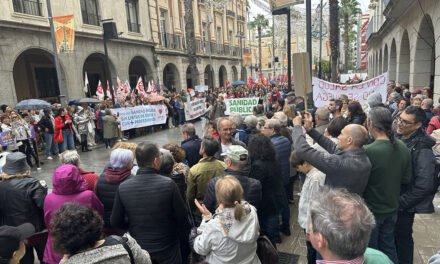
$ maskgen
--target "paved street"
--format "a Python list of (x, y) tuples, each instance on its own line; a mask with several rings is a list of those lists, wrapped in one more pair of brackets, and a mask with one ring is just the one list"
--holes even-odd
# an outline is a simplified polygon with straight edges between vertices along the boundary
[[(428, 258), (440, 249), (440, 216), (439, 214), (440, 198), (437, 194), (434, 204), (436, 208), (436, 213), (431, 215), (417, 215), (414, 226), (415, 245), (414, 262), (416, 264), (427, 263)], [(297, 224), (297, 212), (298, 196), (296, 195), (295, 205), (291, 205), (291, 225), (292, 235), (289, 237), (283, 237), (283, 243), (277, 246), (279, 251), (301, 256), (298, 263), (307, 263), (306, 256), (305, 238), (303, 232)], [(110, 151), (101, 146), (92, 151), (85, 153), (81, 153), (81, 157), (82, 167), (86, 170), (90, 170), (100, 174), (109, 157)], [(172, 142), (180, 144), (182, 137), (178, 128), (158, 132), (134, 139), (129, 141), (139, 143), (145, 141), (152, 141), (160, 145)], [(45, 180), (51, 189), (51, 178), (53, 169), (59, 165), (59, 159), (51, 160), (44, 160), (45, 163), (40, 172), (34, 171), (32, 175), (41, 180)], [(202, 135), (201, 122), (197, 122), (196, 127), (198, 135)], [(297, 182), (295, 188), (295, 193), (299, 193), (299, 187)]]

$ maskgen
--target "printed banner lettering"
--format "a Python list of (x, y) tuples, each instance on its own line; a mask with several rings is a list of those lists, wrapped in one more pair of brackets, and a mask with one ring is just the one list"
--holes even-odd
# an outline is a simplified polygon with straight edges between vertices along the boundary
[(53, 17), (55, 35), (57, 51), (58, 53), (69, 52), (73, 52), (74, 48), (74, 33), (75, 35), (74, 26), (74, 15), (63, 16)]
[(192, 101), (188, 102), (185, 103), (185, 119), (187, 120), (191, 120), (201, 116), (206, 113), (206, 99), (204, 98), (199, 98), (201, 99), (196, 99)]
[(225, 115), (229, 115), (233, 113), (238, 113), (242, 115), (249, 115), (253, 114), (253, 110), (256, 105), (258, 104), (259, 98), (257, 97), (253, 97), (251, 98), (243, 98), (229, 99), (225, 99), (226, 108)]
[(313, 83), (313, 96), (314, 102), (316, 107), (320, 107), (328, 105), (328, 101), (332, 99), (337, 99), (343, 94), (348, 96), (349, 100), (354, 100), (358, 101), (365, 107), (367, 104), (367, 100), (369, 95), (375, 92), (380, 92), (384, 104), (387, 98), (387, 93), (388, 73), (385, 73), (376, 77), (358, 84), (349, 85), (345, 85), (327, 82), (323, 80), (313, 77), (312, 81)]
[(206, 85), (196, 85), (195, 88), (196, 91), (199, 92), (203, 92), (208, 91), (208, 86)]
[(14, 136), (12, 132), (11, 131), (8, 131), (0, 133), (0, 145), (5, 146), (12, 145), (10, 144), (15, 144), (16, 141)]
[(140, 106), (123, 108), (111, 109), (112, 113), (115, 115), (119, 115), (121, 130), (124, 131), (129, 129), (150, 126), (159, 124), (163, 124), (166, 122), (167, 114), (167, 109), (165, 105), (142, 105)]

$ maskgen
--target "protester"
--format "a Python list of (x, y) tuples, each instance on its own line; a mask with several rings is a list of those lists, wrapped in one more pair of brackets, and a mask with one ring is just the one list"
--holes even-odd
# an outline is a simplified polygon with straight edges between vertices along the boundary
[[(292, 151), (290, 158), (290, 162), (292, 166), (299, 172), (305, 174), (305, 180), (301, 190), (301, 194), (298, 206), (298, 222), (301, 228), (302, 228), (306, 234), (308, 230), (308, 218), (309, 206), (315, 196), (319, 194), (320, 187), (324, 186), (325, 178), (325, 174), (318, 170), (310, 164), (302, 159), (297, 155), (296, 151)], [(313, 247), (310, 241), (306, 240), (307, 252), (307, 259), (309, 264), (316, 263), (316, 251)]]
[(59, 108), (57, 112), (56, 116), (54, 120), (55, 127), (54, 138), (54, 142), (58, 144), (58, 148), (60, 153), (64, 152), (66, 150), (74, 150), (75, 148), (71, 117), (64, 108)]
[(54, 155), (58, 155), (59, 149), (58, 151), (58, 146), (54, 141), (54, 119), (52, 115), (52, 111), (48, 109), (44, 109), (43, 112), (44, 114), (39, 123), (40, 128), (43, 132), (45, 143), (45, 153), (46, 157), (48, 160), (52, 160), (52, 154), (51, 152), (53, 147), (55, 151)]
[(197, 163), (200, 159), (199, 150), (200, 150), (201, 140), (196, 133), (196, 129), (192, 123), (186, 123), (181, 127), (181, 131), (184, 139), (181, 143), (181, 147), (185, 150), (186, 155), (186, 159), (190, 168)]
[(40, 163), (38, 155), (38, 151), (37, 151), (35, 142), (32, 136), (31, 129), (30, 125), (19, 115), (15, 112), (11, 112), (10, 116), (11, 120), (11, 130), (17, 142), (18, 150), (26, 155), (26, 160), (28, 165), (32, 168), (34, 165), (31, 158), (34, 158), (36, 167), (37, 165), (37, 170), (41, 170)]
[(262, 232), (267, 236), (276, 248), (276, 241), (279, 234), (279, 214), (287, 202), (285, 191), (283, 184), (283, 180), (279, 163), (276, 157), (276, 151), (274, 146), (270, 139), (262, 134), (256, 134), (250, 138), (248, 149), (251, 166), (249, 174), (249, 177), (260, 181), (262, 188), (262, 194), (261, 203), (257, 211)]
[(234, 136), (235, 140), (241, 141), (242, 142), (247, 145), (249, 138), (249, 136), (247, 132), (246, 131), (247, 127), (242, 116), (241, 115), (237, 113), (234, 113), (229, 116), (229, 120), (232, 121), (236, 128)]
[(340, 116), (343, 114), (341, 113), (343, 104), (341, 100), (336, 99), (330, 99), (329, 102), (328, 109), (331, 115), (331, 119), (336, 118), (334, 117)]
[(210, 120), (207, 125), (207, 130), (206, 128), (205, 136), (209, 136), (215, 138), (213, 139), (218, 139), (219, 137), (219, 135), (217, 131), (217, 122), (214, 120)]
[(367, 126), (369, 133), (375, 141), (369, 145), (363, 146), (372, 165), (372, 169), (366, 189), (363, 196), (367, 205), (375, 217), (376, 225), (371, 234), (369, 245), (370, 247), (381, 251), (387, 255), (394, 263), (398, 263), (394, 237), (394, 228), (397, 218), (397, 214), (399, 207), (400, 188), (401, 184), (409, 184), (411, 177), (411, 164), (410, 153), (403, 142), (395, 138), (392, 129), (392, 119), (390, 111), (384, 107), (375, 107), (368, 112)]
[(429, 214), (434, 212), (433, 200), (436, 190), (433, 190), (434, 182), (435, 163), (432, 148), (435, 143), (434, 139), (426, 134), (423, 128), (423, 124), (426, 118), (426, 114), (420, 107), (414, 106), (408, 106), (398, 119), (397, 133), (401, 135), (400, 139), (404, 142), (411, 153), (412, 173), (411, 183), (402, 185), (399, 203), (399, 209), (395, 231), (396, 246), (399, 263), (404, 264), (413, 262), (414, 241), (412, 236), (415, 213), (424, 214)]
[(338, 138), (339, 140), (337, 145), (331, 140), (322, 135), (314, 129), (312, 129), (312, 117), (310, 113), (305, 113), (304, 123), (304, 127), (310, 137), (328, 152), (325, 152), (312, 148), (306, 141), (302, 125), (303, 119), (298, 115), (294, 120), (294, 126), (292, 135), (294, 139), (294, 148), (300, 157), (319, 170), (326, 174), (326, 179), (325, 184), (334, 187), (341, 187), (346, 188), (351, 192), (363, 195), (367, 184), (372, 166), (362, 146), (366, 144), (368, 132), (364, 127), (356, 124), (350, 124), (343, 128)]
[(369, 108), (370, 109), (371, 109), (378, 106), (385, 106), (382, 101), (382, 97), (380, 93), (378, 92), (373, 92), (373, 93), (369, 95), (367, 101)]
[[(83, 178), (80, 175), (79, 169), (75, 166), (70, 164), (64, 164), (55, 169), (52, 181), (53, 187), (52, 192), (46, 196), (44, 203), (44, 219), (46, 226), (50, 226), (53, 217), (56, 211), (63, 205), (68, 202), (74, 202), (86, 205), (96, 210), (99, 214), (103, 215), (103, 206), (102, 204), (93, 192), (87, 189), (87, 184)], [(44, 253), (44, 262), (50, 264), (59, 263), (62, 258), (62, 255), (58, 254), (54, 251), (51, 234), (50, 230)]]
[(174, 166), (175, 162), (173, 157), (170, 151), (166, 149), (162, 148), (160, 150), (160, 160), (161, 166), (160, 164), (159, 174), (166, 176), (172, 179), (176, 184), (178, 186), (179, 192), (183, 201), (185, 201), (187, 185), (186, 181), (186, 177), (184, 173), (182, 172), (174, 174), (173, 171)]
[(213, 107), (212, 107), (210, 119), (213, 120), (215, 120), (221, 117), (225, 117), (226, 105), (224, 102), (224, 100), (223, 96), (219, 95), (217, 100), (213, 103)]
[(214, 154), (218, 151), (219, 147), (219, 143), (212, 138), (206, 137), (202, 141), (200, 151), (202, 157), (197, 164), (190, 169), (187, 181), (187, 187), (186, 194), (187, 202), (189, 205), (189, 210), (192, 210), (193, 215), (195, 219), (196, 224), (200, 224), (201, 220), (200, 214), (197, 208), (193, 205), (194, 198), (201, 202), (204, 200), (205, 195), (209, 180), (218, 176), (223, 175), (225, 168), (225, 163), (214, 158)]
[(424, 123), (423, 126), (424, 127), (426, 128), (428, 125), (428, 124), (434, 115), (432, 111), (433, 105), (433, 100), (430, 98), (426, 98), (425, 100), (424, 98), (421, 104), (421, 107), (424, 111), (426, 115), (426, 118)]
[(348, 124), (354, 124), (363, 125), (366, 119), (366, 115), (362, 108), (361, 104), (357, 101), (351, 101), (348, 105), (348, 109), (347, 114), (348, 112), (347, 119)]
[(105, 116), (102, 117), (103, 131), (103, 136), (105, 145), (107, 149), (110, 149), (113, 145), (115, 141), (115, 140), (118, 136), (118, 124), (119, 124), (115, 116), (113, 116), (110, 109), (106, 109), (105, 112)]
[(331, 140), (336, 144), (338, 143), (338, 138), (341, 133), (342, 129), (347, 125), (346, 119), (341, 116), (338, 117), (334, 118), (330, 121), (330, 122), (324, 134), (327, 137)]
[[(0, 226), (6, 225), (13, 226), (18, 226), (25, 223), (31, 223), (35, 228), (38, 233), (45, 228), (43, 216), (43, 205), (47, 192), (47, 188), (43, 186), (37, 179), (31, 176), (30, 168), (26, 162), (26, 156), (20, 152), (14, 152), (6, 156), (6, 163), (2, 168), (3, 172), (0, 176)], [(34, 259), (33, 248), (26, 245), (27, 250), (22, 263), (33, 263)], [(43, 250), (44, 245), (36, 247), (37, 252), (40, 260), (42, 260)]]
[(315, 113), (315, 130), (316, 130), (323, 135), (328, 126), (330, 121), (329, 122), (330, 117), (330, 113), (327, 107), (321, 107), (317, 109)]
[(218, 140), (221, 146), (215, 155), (215, 159), (216, 158), (220, 160), (223, 160), (223, 156), (221, 154), (227, 151), (227, 149), (234, 145), (239, 145), (245, 148), (246, 146), (244, 143), (233, 138), (232, 131), (233, 127), (233, 123), (227, 118), (221, 118), (217, 121), (217, 125), (219, 133), (219, 138)]
[(199, 209), (202, 216), (203, 220), (197, 231), (200, 235), (195, 238), (193, 247), (196, 253), (206, 256), (205, 262), (214, 264), (217, 263), (243, 263), (256, 264), (261, 263), (256, 253), (259, 231), (259, 227), (256, 209), (251, 205), (243, 200), (243, 189), (238, 180), (232, 176), (225, 176), (217, 181), (215, 185), (216, 198), (218, 206), (214, 215), (203, 205), (195, 200), (196, 205)]
[[(137, 147), (137, 145), (136, 143), (126, 142), (117, 142), (113, 147), (112, 149), (127, 149), (133, 152), (133, 155), (135, 155), (135, 151)], [(135, 158), (134, 157), (133, 165), (131, 170), (131, 174), (134, 175), (136, 175), (138, 168), (137, 163)]]
[(13, 264), (26, 263), (24, 257), (26, 253), (30, 254), (33, 253), (32, 250), (28, 253), (28, 250), (26, 248), (26, 239), (30, 237), (35, 233), (35, 229), (33, 225), (29, 223), (26, 223), (16, 226), (12, 226), (4, 225), (0, 226), (0, 264)]
[[(148, 251), (153, 262), (180, 264), (185, 256), (181, 256), (179, 236), (187, 236), (189, 233), (189, 226), (186, 209), (177, 186), (172, 179), (158, 174), (160, 167), (160, 153), (159, 149), (155, 144), (148, 142), (144, 142), (139, 144), (136, 150), (136, 159), (139, 165), (139, 169), (136, 176), (129, 180), (122, 183), (116, 193), (111, 220), (112, 227), (123, 227), (125, 223), (125, 217), (128, 216), (128, 224), (129, 232), (142, 248)], [(138, 203), (142, 200), (142, 204)]]
[(104, 208), (104, 216), (103, 218), (105, 227), (111, 227), (110, 221), (111, 213), (112, 213), (115, 195), (118, 188), (121, 183), (135, 176), (130, 172), (133, 166), (134, 156), (133, 152), (126, 149), (118, 148), (113, 150), (110, 155), (110, 161), (108, 166), (100, 176), (96, 185), (96, 194), (97, 196), (103, 204)]
[(60, 156), (60, 162), (63, 164), (69, 164), (73, 165), (77, 167), (79, 171), (81, 176), (85, 181), (87, 185), (88, 190), (92, 191), (94, 192), (98, 180), (98, 176), (95, 172), (83, 170), (80, 165), (81, 165), (81, 162), (79, 154), (77, 151), (73, 150), (74, 151), (67, 151), (63, 152)]
[(121, 237), (114, 236), (104, 237), (103, 228), (104, 224), (100, 215), (90, 207), (74, 203), (66, 203), (58, 210), (54, 214), (50, 228), (55, 251), (64, 255), (60, 263), (62, 264), (105, 263), (114, 263), (118, 264), (131, 263), (142, 264), (140, 263), (151, 264), (150, 256), (147, 251), (141, 249), (137, 242), (128, 233)]
[[(261, 183), (257, 180), (249, 177), (249, 161), (248, 152), (243, 146), (234, 145), (229, 147), (226, 152), (222, 154), (226, 168), (224, 175), (230, 175), (236, 177), (245, 191), (245, 199), (256, 208), (259, 208), (260, 202), (261, 204), (262, 192)], [(212, 212), (214, 212), (216, 207), (216, 202), (215, 183), (223, 176), (219, 176), (209, 180), (206, 192), (204, 198), (204, 203), (206, 207)]]
[(176, 175), (181, 174), (185, 175), (186, 182), (188, 177), (190, 168), (189, 167), (189, 166), (184, 163), (186, 159), (186, 154), (184, 149), (176, 144), (172, 143), (170, 143), (163, 145), (162, 148), (169, 150), (171, 153), (175, 162), (173, 167), (172, 174)]
[(371, 232), (375, 225), (374, 217), (365, 204), (361, 197), (356, 194), (348, 192), (345, 190), (324, 188), (319, 191), (319, 195), (315, 196), (310, 205), (310, 213), (308, 225), (308, 237), (312, 245), (322, 256), (323, 260), (317, 260), (316, 263), (327, 263), (331, 262), (343, 264), (358, 263), (373, 264), (392, 264), (388, 257), (381, 252), (367, 247)]
[(246, 130), (245, 131), (248, 135), (249, 138), (258, 133), (259, 133), (259, 130), (257, 128), (258, 120), (256, 116), (252, 115), (249, 115), (244, 118), (244, 122), (246, 126)]
[(280, 129), (279, 134), (283, 136), (288, 139), (291, 144), (293, 141), (291, 135), (291, 130), (288, 126), (288, 122), (289, 122), (288, 118), (285, 113), (281, 112), (275, 112), (272, 118), (278, 120), (280, 123)]
[(80, 136), (81, 150), (83, 152), (91, 151), (88, 147), (88, 138), (89, 132), (88, 125), (90, 121), (90, 117), (87, 113), (85, 109), (81, 107), (76, 108), (78, 109), (74, 116), (74, 121), (77, 127), (77, 130)]

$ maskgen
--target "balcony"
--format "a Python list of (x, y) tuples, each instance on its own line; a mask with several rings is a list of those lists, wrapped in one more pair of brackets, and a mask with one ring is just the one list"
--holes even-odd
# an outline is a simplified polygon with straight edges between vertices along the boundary
[(13, 4), (14, 12), (27, 14), (37, 16), (42, 16), (42, 3), (38, 0), (13, 0)]
[(237, 15), (237, 21), (244, 22), (245, 22), (245, 17), (240, 15)]
[(230, 17), (235, 18), (235, 13), (233, 11), (229, 10), (227, 10), (226, 13), (226, 15)]
[(173, 34), (167, 33), (161, 33), (161, 39), (162, 41), (161, 46), (166, 49), (180, 50), (184, 50), (185, 48), (184, 38), (181, 36)]
[(129, 32), (133, 32), (140, 33), (140, 24), (136, 23), (132, 23), (129, 21), (127, 21), (128, 25), (128, 28)]

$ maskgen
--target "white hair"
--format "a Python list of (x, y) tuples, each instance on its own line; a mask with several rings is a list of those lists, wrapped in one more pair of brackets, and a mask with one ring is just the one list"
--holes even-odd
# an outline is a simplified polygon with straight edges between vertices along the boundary
[(288, 120), (288, 119), (287, 115), (283, 112), (275, 112), (272, 118), (273, 119), (277, 120), (279, 121), (281, 126), (287, 126)]
[(66, 150), (68, 151), (64, 151), (61, 155), (60, 160), (62, 164), (70, 164), (74, 165), (78, 167), (80, 163), (80, 156), (76, 150)]
[(134, 156), (132, 151), (127, 149), (116, 148), (111, 152), (110, 159), (110, 164), (109, 164), (111, 168), (131, 168), (134, 160)]

